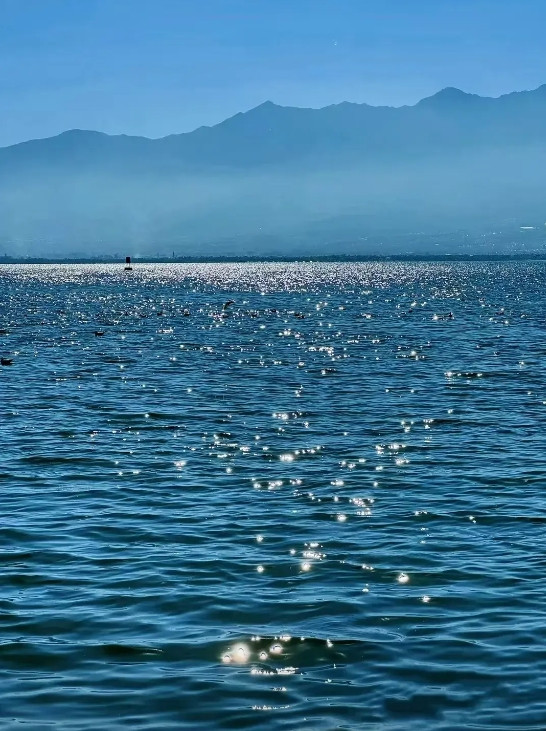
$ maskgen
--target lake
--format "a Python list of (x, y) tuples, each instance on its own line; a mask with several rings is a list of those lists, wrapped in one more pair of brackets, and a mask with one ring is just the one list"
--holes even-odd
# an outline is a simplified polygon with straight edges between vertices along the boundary
[(60, 729), (64, 731), (205, 729), (406, 730), (514, 729), (540, 731), (546, 728), (546, 610), (546, 262), (398, 263), (136, 264), (130, 273), (120, 265), (0, 265), (0, 355), (13, 363), (0, 367), (1, 586), (0, 707), (2, 730)]

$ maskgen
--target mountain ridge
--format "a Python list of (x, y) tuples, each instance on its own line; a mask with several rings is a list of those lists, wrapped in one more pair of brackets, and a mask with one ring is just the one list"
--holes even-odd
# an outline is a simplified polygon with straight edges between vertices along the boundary
[(532, 90), (484, 98), (449, 86), (411, 106), (391, 107), (343, 102), (318, 109), (280, 106), (270, 100), (212, 126), (158, 138), (108, 134), (92, 130), (68, 130), (58, 135), (0, 148), (0, 252), (24, 255), (41, 246), (41, 253), (63, 255), (79, 246), (100, 254), (118, 245), (135, 253), (157, 252), (154, 247), (182, 248), (185, 254), (201, 252), (204, 245), (219, 254), (278, 254), (295, 247), (324, 253), (326, 247), (347, 246), (351, 253), (369, 253), (372, 240), (388, 248), (418, 230), (428, 237), (434, 232), (470, 230), (478, 234), (501, 228), (517, 231), (519, 225), (544, 225), (546, 210), (546, 84)]
[(502, 94), (496, 97), (479, 95), (474, 93), (464, 91), (456, 87), (445, 87), (431, 95), (424, 97), (411, 105), (373, 105), (363, 102), (354, 102), (347, 100), (318, 107), (304, 107), (289, 105), (281, 105), (268, 99), (247, 110), (238, 112), (231, 116), (212, 125), (201, 125), (192, 130), (185, 132), (175, 132), (159, 137), (152, 137), (122, 133), (113, 134), (97, 130), (81, 128), (71, 128), (50, 136), (33, 138), (8, 145), (0, 146), (0, 150), (12, 148), (31, 143), (54, 139), (75, 133), (90, 135), (100, 135), (111, 138), (126, 138), (156, 142), (176, 137), (192, 135), (201, 130), (212, 130), (232, 120), (263, 110), (291, 110), (320, 112), (333, 109), (350, 107), (354, 108), (372, 110), (395, 110), (414, 109), (426, 104), (442, 102), (447, 99), (452, 101), (456, 99), (472, 99), (484, 101), (496, 101), (507, 100), (520, 95), (532, 95), (539, 92), (546, 94), (546, 83), (532, 89), (518, 90)]

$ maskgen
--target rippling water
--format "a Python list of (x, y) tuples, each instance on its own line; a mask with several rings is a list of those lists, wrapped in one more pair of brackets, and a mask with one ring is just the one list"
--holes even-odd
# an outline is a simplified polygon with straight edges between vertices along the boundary
[(545, 315), (546, 263), (138, 265), (130, 274), (115, 266), (0, 266), (0, 354), (14, 363), (0, 367), (1, 524), (0, 649), (2, 729), (246, 729), (546, 729), (546, 579), (546, 319)]

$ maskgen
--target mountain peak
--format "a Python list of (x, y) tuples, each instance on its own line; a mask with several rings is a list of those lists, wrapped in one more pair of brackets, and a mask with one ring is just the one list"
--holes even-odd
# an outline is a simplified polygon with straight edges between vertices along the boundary
[(270, 100), (267, 100), (248, 111), (250, 112), (270, 111), (281, 107)]
[(88, 136), (99, 137), (105, 137), (109, 135), (99, 131), (83, 129), (74, 128), (72, 129), (66, 130), (56, 135), (57, 137), (72, 138)]
[(446, 87), (433, 95), (425, 98), (420, 101), (417, 106), (440, 106), (453, 105), (473, 99), (479, 99), (480, 97), (474, 94), (471, 94), (454, 87)]
[(438, 91), (435, 95), (436, 97), (447, 98), (460, 98), (471, 96), (468, 92), (465, 92), (460, 89), (456, 87), (446, 87)]

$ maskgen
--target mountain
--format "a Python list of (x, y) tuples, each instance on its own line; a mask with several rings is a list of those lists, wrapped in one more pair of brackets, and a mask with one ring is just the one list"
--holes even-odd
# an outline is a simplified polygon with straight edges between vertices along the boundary
[[(379, 107), (345, 102), (320, 109), (284, 107), (268, 102), (216, 125), (158, 139), (72, 130), (53, 137), (0, 148), (0, 250), (10, 254), (70, 255), (103, 254), (115, 250), (143, 255), (175, 251), (179, 255), (211, 254), (346, 253), (391, 253), (430, 244), (430, 236), (470, 230), (478, 241), (482, 233), (492, 230), (508, 232), (507, 241), (524, 225), (543, 226), (546, 214), (546, 84), (533, 91), (516, 92), (490, 99), (449, 87), (411, 107)], [(442, 244), (450, 250), (458, 245), (455, 235)]]

